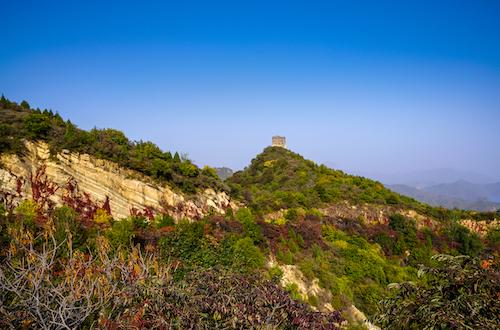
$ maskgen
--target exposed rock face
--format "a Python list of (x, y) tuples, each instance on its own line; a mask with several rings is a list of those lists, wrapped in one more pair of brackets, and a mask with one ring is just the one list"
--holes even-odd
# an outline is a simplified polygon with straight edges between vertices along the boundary
[[(320, 211), (323, 215), (336, 218), (351, 219), (356, 219), (361, 220), (367, 224), (371, 225), (384, 224), (388, 224), (390, 215), (398, 213), (416, 220), (416, 224), (419, 229), (427, 227), (432, 230), (436, 230), (444, 224), (428, 216), (421, 214), (414, 210), (408, 209), (401, 209), (393, 206), (383, 205), (374, 205), (368, 204), (352, 205), (346, 201), (333, 204), (326, 208), (320, 209)], [(489, 221), (479, 221), (468, 219), (463, 219), (459, 222), (471, 231), (483, 236), (492, 228), (497, 228), (500, 220), (496, 219)]]
[[(307, 300), (312, 296), (318, 297), (318, 307), (311, 306), (312, 308), (323, 312), (332, 312), (334, 309), (330, 302), (332, 298), (331, 293), (327, 290), (320, 287), (318, 278), (314, 278), (313, 280), (308, 280), (296, 265), (284, 265), (280, 264), (276, 261), (275, 257), (271, 255), (268, 260), (268, 267), (279, 267), (283, 273), (281, 280), (281, 285), (285, 287), (290, 284), (296, 284), (298, 292), (302, 297), (302, 299)], [(370, 323), (364, 313), (359, 310), (353, 305), (351, 305), (343, 311), (352, 325), (360, 325), (364, 328), (370, 330), (380, 330), (380, 328)]]
[[(308, 300), (312, 296), (318, 297), (319, 306), (316, 308), (324, 312), (330, 312), (335, 310), (330, 303), (332, 297), (330, 292), (324, 289), (319, 286), (319, 281), (316, 277), (311, 281), (307, 279), (296, 265), (284, 265), (277, 263), (277, 262), (274, 256), (270, 256), (268, 263), (268, 267), (279, 267), (283, 273), (281, 280), (281, 285), (285, 287), (290, 284), (294, 284), (297, 285), (297, 290), (304, 300)], [(315, 310), (316, 307), (312, 306)]]
[[(67, 183), (68, 179), (73, 178), (77, 181), (80, 190), (88, 193), (94, 198), (103, 201), (107, 196), (110, 200), (110, 204), (113, 217), (118, 219), (128, 216), (131, 208), (141, 209), (148, 207), (159, 212), (165, 212), (177, 219), (186, 218), (193, 220), (201, 218), (209, 212), (224, 213), (228, 207), (237, 208), (237, 205), (231, 202), (228, 195), (224, 192), (217, 192), (210, 189), (189, 198), (183, 194), (175, 191), (165, 184), (155, 183), (152, 179), (137, 172), (123, 168), (112, 162), (95, 158), (89, 155), (73, 153), (66, 151), (51, 157), (48, 145), (42, 142), (26, 142), (28, 153), (22, 157), (15, 155), (0, 155), (1, 166), (0, 171), (0, 188), (13, 193), (16, 188), (16, 177), (27, 179), (41, 167), (45, 165), (47, 177), (61, 187)], [(54, 197), (55, 203), (60, 203), (63, 191), (59, 189)], [(30, 196), (29, 185), (25, 184), (23, 188), (25, 196)]]

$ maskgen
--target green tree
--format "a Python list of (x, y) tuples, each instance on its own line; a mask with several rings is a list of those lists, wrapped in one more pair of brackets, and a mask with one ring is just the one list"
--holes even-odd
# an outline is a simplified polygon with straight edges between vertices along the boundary
[(32, 112), (25, 118), (24, 123), (24, 129), (27, 137), (35, 139), (39, 139), (39, 138), (43, 139), (47, 138), (49, 131), (50, 133), (51, 125), (50, 118), (43, 114)]
[(29, 110), (30, 108), (30, 107), (29, 103), (25, 100), (23, 100), (20, 104), (20, 106), (24, 109)]

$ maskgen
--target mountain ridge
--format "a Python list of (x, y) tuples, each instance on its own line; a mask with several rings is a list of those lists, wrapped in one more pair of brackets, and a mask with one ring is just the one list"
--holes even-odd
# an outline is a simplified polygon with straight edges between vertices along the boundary
[(496, 202), (498, 200), (500, 183), (482, 184), (476, 184), (461, 180), (453, 183), (443, 184), (419, 188), (400, 184), (390, 185), (386, 185), (388, 188), (407, 196), (414, 198), (422, 202), (435, 206), (440, 206), (452, 209), (455, 208), (482, 211), (494, 211), (500, 208), (500, 203)]

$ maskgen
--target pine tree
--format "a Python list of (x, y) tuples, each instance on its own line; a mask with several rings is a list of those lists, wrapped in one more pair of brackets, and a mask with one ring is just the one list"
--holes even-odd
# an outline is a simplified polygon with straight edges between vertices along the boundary
[(30, 107), (29, 103), (25, 100), (23, 100), (20, 105), (23, 109), (29, 110), (30, 108)]

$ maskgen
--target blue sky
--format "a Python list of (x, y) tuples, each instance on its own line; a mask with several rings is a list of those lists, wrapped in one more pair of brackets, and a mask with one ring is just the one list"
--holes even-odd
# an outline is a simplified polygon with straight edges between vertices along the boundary
[(309, 158), (357, 173), (390, 173), (445, 167), (478, 172), (500, 180), (500, 2), (496, 1), (118, 1), (2, 1), (0, 64), (0, 92), (14, 100), (26, 99), (35, 107), (54, 109), (83, 128), (110, 127), (121, 129), (133, 139), (150, 139), (165, 149), (185, 152), (200, 165), (243, 167), (268, 144), (274, 134), (286, 135), (290, 148)]

